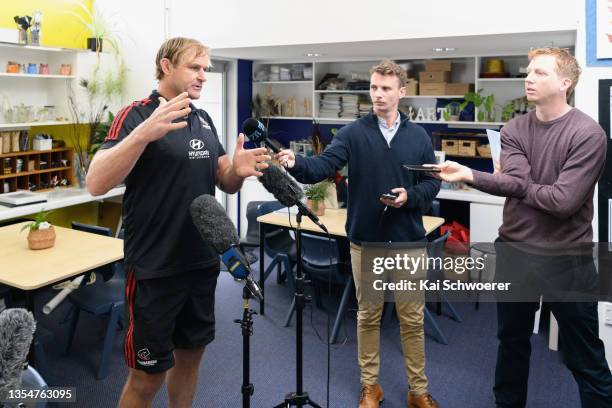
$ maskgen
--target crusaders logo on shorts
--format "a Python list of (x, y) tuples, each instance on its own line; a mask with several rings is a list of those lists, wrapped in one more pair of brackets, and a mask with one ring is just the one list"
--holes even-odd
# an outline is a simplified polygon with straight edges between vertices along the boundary
[(150, 351), (146, 348), (139, 350), (137, 354), (139, 359), (144, 361), (148, 361), (150, 358)]
[(147, 366), (152, 366), (156, 364), (158, 360), (151, 360), (151, 354), (147, 347), (143, 349), (139, 350), (137, 353), (138, 358), (138, 362), (140, 365)]

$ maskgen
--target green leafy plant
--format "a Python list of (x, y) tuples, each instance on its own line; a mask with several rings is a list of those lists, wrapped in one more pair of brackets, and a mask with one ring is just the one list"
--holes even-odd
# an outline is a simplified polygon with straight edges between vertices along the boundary
[(107, 120), (99, 124), (91, 141), (91, 145), (89, 149), (89, 155), (92, 156), (98, 151), (100, 147), (103, 143), (107, 135), (114, 120), (115, 116), (111, 111), (108, 111)]
[(515, 111), (514, 102), (513, 100), (509, 101), (503, 106), (501, 114), (501, 118), (504, 122), (508, 121), (512, 118)]
[(38, 230), (40, 225), (45, 222), (48, 222), (48, 215), (52, 212), (51, 210), (47, 211), (41, 210), (40, 212), (35, 215), (35, 218), (33, 222), (26, 224), (22, 227), (20, 232), (21, 232), (27, 229), (34, 230)]
[[(88, 32), (87, 36), (100, 40), (109, 45), (114, 53), (119, 53), (118, 39), (115, 31), (109, 19), (102, 13), (98, 10), (92, 7), (91, 9), (81, 0), (73, 0), (73, 3), (77, 5), (81, 10), (82, 14), (77, 13), (71, 10), (66, 10), (65, 13), (74, 16), (82, 25), (84, 31)], [(96, 43), (96, 53), (102, 52), (100, 44), (99, 40)]]
[[(484, 89), (480, 89), (476, 92), (469, 92), (464, 95), (464, 101), (460, 105), (460, 110), (463, 111), (471, 101), (472, 102), (477, 110), (482, 105), (486, 111), (488, 117), (491, 118), (495, 104), (495, 96), (492, 94), (484, 97), (481, 93)], [(485, 121), (485, 110), (478, 110), (477, 121)]]
[(306, 197), (314, 202), (322, 201), (326, 198), (328, 193), (328, 189), (332, 184), (332, 182), (328, 180), (325, 180), (315, 184), (304, 186), (304, 192)]

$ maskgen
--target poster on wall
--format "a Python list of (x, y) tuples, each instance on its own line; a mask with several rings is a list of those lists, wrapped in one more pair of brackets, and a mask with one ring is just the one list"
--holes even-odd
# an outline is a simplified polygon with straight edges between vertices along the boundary
[(612, 58), (612, 0), (597, 0), (596, 13), (597, 17), (596, 24), (596, 36), (597, 50), (596, 55), (598, 59)]

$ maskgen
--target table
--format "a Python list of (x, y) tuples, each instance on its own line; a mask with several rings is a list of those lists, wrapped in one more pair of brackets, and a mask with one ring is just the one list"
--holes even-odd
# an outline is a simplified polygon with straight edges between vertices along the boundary
[[(263, 294), (264, 291), (264, 242), (263, 224), (276, 225), (294, 230), (297, 224), (295, 214), (291, 214), (291, 221), (290, 223), (286, 208), (283, 212), (272, 212), (258, 217), (257, 220), (260, 224), (260, 243), (259, 266), (260, 274), (259, 283)], [(325, 209), (325, 215), (319, 217), (320, 221), (327, 227), (331, 236), (346, 238), (346, 232), (345, 228), (347, 213), (347, 209)], [(444, 219), (439, 217), (423, 216), (423, 224), (426, 235), (430, 234), (444, 223)], [(306, 217), (302, 218), (301, 230), (309, 232), (322, 233), (319, 227)], [(260, 301), (260, 312), (263, 316), (265, 309), (265, 300)]]
[(20, 233), (21, 227), (29, 222), (24, 222), (16, 224), (0, 227), (0, 258), (2, 267), (0, 269), (0, 283), (26, 291), (32, 291), (67, 279), (104, 265), (123, 259), (123, 240), (94, 234), (62, 227), (54, 226), (56, 237), (55, 245), (51, 248), (42, 250), (29, 250), (27, 242), (27, 230)]
[[(23, 225), (27, 225), (26, 222), (0, 227), (0, 283), (26, 291), (26, 308), (35, 315), (34, 292), (39, 289), (84, 273), (101, 266), (123, 259), (123, 240), (94, 234), (62, 227), (54, 226), (56, 237), (55, 245), (51, 248), (40, 250), (29, 250), (27, 240), (27, 230), (20, 232)], [(29, 362), (34, 363), (33, 345), (32, 341)]]

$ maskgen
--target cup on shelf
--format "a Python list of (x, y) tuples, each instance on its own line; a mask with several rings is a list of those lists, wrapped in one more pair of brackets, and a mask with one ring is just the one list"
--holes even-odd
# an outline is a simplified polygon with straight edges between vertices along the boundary
[(71, 64), (61, 64), (60, 69), (60, 75), (64, 75), (68, 76), (71, 75), (72, 69)]
[(48, 75), (50, 74), (50, 70), (49, 65), (45, 63), (41, 63), (39, 67), (39, 74), (44, 75)]
[(8, 61), (7, 64), (6, 72), (15, 74), (19, 73), (20, 67), (18, 63), (13, 61)]
[(38, 74), (38, 69), (36, 64), (34, 63), (29, 63), (27, 67), (27, 73), (30, 74)]

